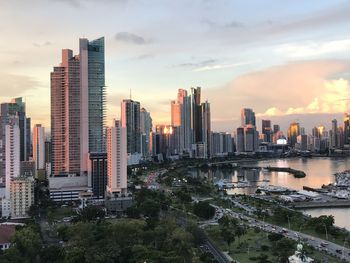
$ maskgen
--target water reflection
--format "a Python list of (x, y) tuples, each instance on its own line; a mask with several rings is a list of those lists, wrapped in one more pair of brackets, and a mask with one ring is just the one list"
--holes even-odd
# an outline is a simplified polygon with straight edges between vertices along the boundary
[[(292, 159), (279, 159), (255, 162), (243, 163), (243, 165), (257, 166), (264, 167), (269, 166), (288, 167), (306, 172), (306, 177), (302, 178), (296, 178), (290, 174), (282, 172), (268, 172), (264, 170), (226, 170), (216, 169), (212, 171), (206, 172), (201, 171), (198, 169), (191, 170), (190, 173), (193, 176), (204, 177), (209, 177), (214, 184), (220, 180), (227, 180), (231, 182), (248, 181), (252, 187), (246, 188), (235, 188), (228, 191), (228, 194), (254, 194), (257, 186), (268, 180), (270, 185), (281, 186), (299, 190), (306, 186), (318, 188), (325, 184), (334, 183), (334, 173), (350, 169), (350, 158), (314, 158), (310, 159), (302, 158), (294, 158)], [(308, 210), (307, 212), (314, 216), (318, 216), (324, 214), (332, 214), (335, 218), (336, 225), (350, 229), (350, 222), (348, 219), (350, 216), (350, 208), (335, 208), (333, 209), (318, 209)]]

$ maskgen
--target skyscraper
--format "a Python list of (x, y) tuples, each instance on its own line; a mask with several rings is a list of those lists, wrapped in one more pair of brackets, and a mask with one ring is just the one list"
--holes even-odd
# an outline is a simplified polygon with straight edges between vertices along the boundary
[(297, 136), (300, 135), (300, 127), (299, 123), (295, 122), (294, 122), (292, 123), (291, 123), (289, 128), (288, 131), (288, 141), (291, 147), (294, 147), (297, 141)]
[(205, 101), (205, 102), (201, 104), (201, 126), (202, 130), (201, 135), (202, 137), (200, 141), (205, 145), (206, 149), (205, 158), (208, 158), (210, 155), (211, 151), (210, 146), (211, 148), (211, 120), (210, 103), (207, 101)]
[(125, 193), (127, 189), (127, 144), (126, 128), (121, 126), (121, 124), (119, 121), (115, 121), (114, 126), (107, 128), (107, 192), (110, 194), (114, 194)]
[(79, 174), (82, 170), (81, 163), (83, 163), (80, 144), (83, 143), (80, 141), (81, 131), (81, 122), (83, 121), (80, 117), (81, 108), (80, 75), (80, 56), (73, 56), (73, 51), (65, 48), (62, 52), (62, 61), (59, 66), (55, 67), (51, 73), (51, 132), (52, 154), (52, 174), (56, 176), (62, 173), (72, 173)]
[(192, 142), (193, 144), (201, 142), (202, 137), (202, 133), (201, 120), (202, 120), (201, 113), (202, 113), (201, 108), (201, 89), (200, 87), (194, 88), (192, 86), (191, 91), (190, 99), (191, 115), (191, 122)]
[(20, 137), (19, 118), (15, 116), (10, 116), (7, 120), (4, 126), (4, 146), (3, 144), (4, 149), (3, 154), (4, 152), (4, 162), (5, 184), (5, 195), (2, 201), (2, 216), (6, 217), (11, 214), (11, 199), (10, 195), (11, 183), (11, 179), (20, 176)]
[(105, 78), (104, 55), (104, 37), (89, 42), (87, 39), (80, 39), (79, 55), (73, 56), (72, 50), (66, 49), (62, 50), (62, 61), (58, 67), (55, 67), (51, 75), (51, 131), (52, 153), (52, 172), (55, 177), (61, 173), (70, 173), (79, 174), (88, 172), (88, 164), (89, 152), (105, 152), (104, 133), (105, 105)]
[(36, 169), (45, 169), (45, 129), (41, 124), (37, 124), (34, 126), (33, 133), (33, 160), (35, 161), (35, 165)]
[[(102, 37), (92, 41), (85, 39), (80, 39), (80, 58), (81, 62), (80, 67), (80, 79), (81, 83), (80, 87), (81, 97), (81, 144), (87, 143), (88, 147), (88, 152), (104, 152), (105, 150), (104, 130), (106, 109), (105, 108), (105, 58), (104, 37)], [(86, 154), (87, 150), (83, 147), (82, 153)]]
[(122, 127), (126, 128), (127, 136), (127, 154), (141, 154), (141, 140), (140, 117), (140, 102), (134, 101), (130, 99), (126, 99), (122, 101), (121, 110), (121, 123)]
[(6, 123), (7, 119), (11, 116), (18, 116), (18, 121), (20, 132), (20, 161), (26, 161), (29, 159), (31, 146), (31, 137), (30, 128), (31, 130), (30, 123), (31, 123), (30, 118), (26, 118), (26, 107), (25, 103), (21, 97), (17, 98), (13, 98), (10, 103), (1, 103), (1, 114), (3, 122)]
[(182, 126), (181, 125), (181, 104), (177, 101), (171, 101), (171, 126), (176, 127)]
[(251, 125), (256, 126), (256, 122), (255, 113), (252, 109), (247, 108), (243, 108), (242, 110), (241, 108), (241, 124), (242, 126)]
[(272, 142), (272, 135), (271, 120), (262, 120), (262, 133), (264, 136), (265, 141), (268, 142)]
[(333, 149), (336, 148), (337, 148), (338, 142), (337, 130), (338, 131), (337, 121), (338, 120), (334, 119), (332, 121), (331, 137), (331, 141), (330, 145)]
[(141, 142), (141, 149), (142, 155), (145, 159), (151, 156), (150, 152), (151, 142), (151, 138), (150, 140), (152, 129), (152, 119), (150, 113), (144, 108), (143, 107), (140, 111), (140, 122)]
[(345, 112), (344, 119), (344, 143), (345, 145), (349, 145), (350, 143), (350, 115), (346, 113)]

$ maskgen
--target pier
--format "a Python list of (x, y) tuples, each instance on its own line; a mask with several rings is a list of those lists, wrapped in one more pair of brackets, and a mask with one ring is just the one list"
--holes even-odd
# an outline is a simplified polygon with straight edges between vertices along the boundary
[(303, 209), (322, 208), (341, 208), (350, 207), (350, 200), (335, 200), (337, 201), (319, 202), (303, 202), (293, 203), (292, 207), (296, 209)]

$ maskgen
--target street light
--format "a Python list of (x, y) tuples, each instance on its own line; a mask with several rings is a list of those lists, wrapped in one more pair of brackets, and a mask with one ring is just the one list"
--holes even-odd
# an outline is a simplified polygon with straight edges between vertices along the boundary
[(328, 235), (327, 228), (326, 224), (324, 224), (325, 228), (326, 238), (328, 241)]
[(291, 229), (289, 216), (287, 213), (288, 223), (289, 229)]

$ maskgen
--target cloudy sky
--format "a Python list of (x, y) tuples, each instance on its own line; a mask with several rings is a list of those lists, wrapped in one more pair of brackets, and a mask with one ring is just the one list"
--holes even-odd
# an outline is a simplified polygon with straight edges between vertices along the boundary
[(106, 40), (106, 80), (108, 95), (108, 120), (119, 116), (121, 99), (128, 97), (131, 89), (133, 99), (139, 100), (146, 109), (150, 111), (155, 123), (170, 123), (170, 100), (175, 99), (178, 88), (202, 87), (203, 97), (211, 102), (213, 130), (231, 131), (238, 126), (240, 107), (252, 107), (260, 118), (270, 118), (284, 128), (293, 120), (299, 120), (302, 125), (308, 128), (322, 123), (329, 127), (330, 120), (335, 117), (340, 121), (344, 112), (350, 112), (350, 102), (350, 2), (337, 0), (265, 0), (73, 0), (10, 0), (0, 0), (0, 85), (1, 103), (13, 97), (24, 96), (27, 103), (27, 110), (35, 123), (43, 123), (49, 127), (50, 81), (49, 76), (53, 66), (59, 65), (61, 48), (70, 48), (77, 52), (79, 37), (86, 37), (91, 40), (104, 35)]

